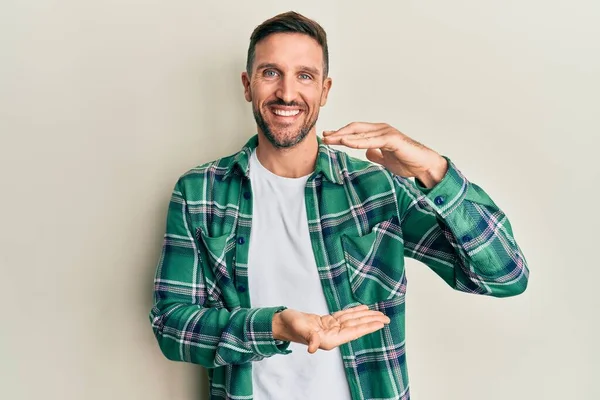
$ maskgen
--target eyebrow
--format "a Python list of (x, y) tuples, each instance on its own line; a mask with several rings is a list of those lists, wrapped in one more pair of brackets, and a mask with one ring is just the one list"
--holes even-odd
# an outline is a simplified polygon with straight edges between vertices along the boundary
[[(299, 70), (308, 72), (316, 76), (320, 76), (321, 74), (320, 70), (316, 68), (307, 66), (301, 66), (300, 65)], [(262, 69), (272, 68), (280, 70), (281, 69), (277, 64), (271, 63), (262, 63), (257, 66), (257, 71), (264, 70)]]

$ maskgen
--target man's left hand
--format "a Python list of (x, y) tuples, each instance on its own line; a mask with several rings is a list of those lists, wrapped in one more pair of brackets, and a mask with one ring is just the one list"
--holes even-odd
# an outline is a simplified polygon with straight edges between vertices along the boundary
[(370, 161), (381, 164), (392, 173), (405, 177), (415, 177), (428, 188), (433, 187), (442, 180), (448, 168), (446, 159), (433, 150), (412, 139), (390, 125), (382, 123), (353, 122), (336, 131), (323, 131), (324, 142), (329, 145), (342, 145), (356, 149), (367, 149), (366, 156)]

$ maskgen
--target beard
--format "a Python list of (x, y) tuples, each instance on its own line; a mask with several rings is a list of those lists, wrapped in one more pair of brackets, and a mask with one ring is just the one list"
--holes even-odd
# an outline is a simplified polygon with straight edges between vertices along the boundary
[[(302, 122), (302, 125), (298, 128), (290, 127), (279, 129), (280, 132), (284, 132), (277, 135), (275, 134), (273, 126), (268, 124), (263, 115), (253, 103), (253, 114), (258, 127), (273, 146), (280, 149), (285, 149), (293, 147), (302, 141), (308, 134), (315, 125), (318, 117), (318, 112), (311, 120), (307, 112), (308, 112), (308, 107), (302, 107), (300, 111), (307, 114)], [(300, 105), (294, 102), (290, 103), (286, 103), (280, 100), (270, 102), (264, 106), (265, 112), (270, 112), (267, 108), (273, 105), (290, 106), (298, 107)]]

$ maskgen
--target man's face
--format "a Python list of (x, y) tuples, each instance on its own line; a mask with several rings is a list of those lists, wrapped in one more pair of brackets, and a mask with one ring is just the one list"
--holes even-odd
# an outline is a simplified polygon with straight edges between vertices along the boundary
[(275, 147), (282, 148), (292, 147), (302, 141), (313, 128), (318, 117), (320, 107), (325, 105), (331, 84), (331, 78), (323, 79), (323, 56), (322, 49), (316, 40), (304, 34), (292, 33), (277, 33), (269, 36), (258, 43), (255, 48), (255, 56), (250, 77), (245, 71), (242, 75), (246, 100), (252, 102), (253, 112), (258, 128)]

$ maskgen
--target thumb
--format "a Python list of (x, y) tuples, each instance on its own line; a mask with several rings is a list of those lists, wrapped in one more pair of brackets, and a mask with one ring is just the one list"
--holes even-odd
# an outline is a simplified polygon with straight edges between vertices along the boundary
[(309, 337), (308, 347), (308, 351), (310, 354), (314, 354), (318, 349), (320, 345), (320, 338), (318, 333), (313, 331)]
[(367, 159), (373, 162), (383, 165), (384, 163), (384, 158), (382, 153), (380, 149), (376, 149), (372, 148), (366, 151), (366, 155)]

